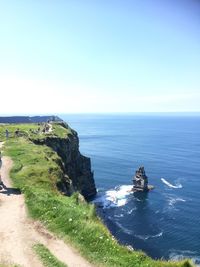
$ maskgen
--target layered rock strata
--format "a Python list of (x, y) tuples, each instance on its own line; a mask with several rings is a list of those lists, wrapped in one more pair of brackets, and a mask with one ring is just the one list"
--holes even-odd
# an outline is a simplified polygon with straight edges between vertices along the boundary
[[(63, 180), (63, 185), (69, 194), (75, 191), (78, 191), (87, 199), (93, 198), (96, 194), (96, 190), (94, 178), (91, 169), (91, 163), (90, 158), (84, 156), (80, 153), (79, 148), (79, 139), (76, 131), (71, 129), (71, 134), (67, 134), (65, 138), (54, 136), (47, 136), (42, 139), (34, 140), (32, 141), (38, 144), (44, 144), (52, 148), (60, 157), (62, 162), (57, 164), (60, 164), (63, 170), (64, 175)], [(66, 123), (62, 123), (59, 124), (68, 129), (69, 127)]]
[(139, 167), (138, 171), (137, 169), (133, 178), (133, 189), (131, 189), (135, 192), (147, 192), (152, 189), (153, 189), (153, 186), (149, 185), (148, 184), (148, 177), (147, 177), (145, 172), (144, 167)]

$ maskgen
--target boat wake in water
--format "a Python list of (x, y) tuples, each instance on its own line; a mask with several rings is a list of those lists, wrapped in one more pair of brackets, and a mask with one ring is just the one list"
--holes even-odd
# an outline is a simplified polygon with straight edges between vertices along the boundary
[(168, 187), (177, 189), (178, 188), (182, 188), (182, 185), (180, 184), (173, 185), (163, 178), (161, 178), (161, 181), (168, 186)]

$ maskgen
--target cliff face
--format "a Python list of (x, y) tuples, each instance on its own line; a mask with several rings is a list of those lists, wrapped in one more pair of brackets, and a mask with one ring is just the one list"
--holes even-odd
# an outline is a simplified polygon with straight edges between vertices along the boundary
[(63, 180), (63, 184), (68, 193), (75, 191), (79, 191), (86, 199), (90, 199), (96, 195), (96, 189), (92, 171), (91, 170), (91, 163), (90, 158), (84, 156), (80, 153), (79, 148), (79, 141), (77, 133), (73, 130), (71, 130), (71, 134), (68, 134), (66, 138), (62, 138), (54, 136), (48, 136), (41, 140), (34, 140), (35, 143), (40, 144), (44, 144), (50, 147), (61, 157), (62, 161), (62, 166), (64, 174)]

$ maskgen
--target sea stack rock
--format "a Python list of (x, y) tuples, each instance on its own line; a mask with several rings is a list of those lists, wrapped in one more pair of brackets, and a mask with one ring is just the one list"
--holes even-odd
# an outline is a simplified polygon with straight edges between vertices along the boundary
[(136, 192), (147, 192), (151, 189), (153, 189), (153, 186), (148, 185), (148, 177), (147, 177), (145, 172), (144, 167), (140, 167), (138, 168), (140, 169), (136, 170), (135, 175), (133, 178), (133, 191)]

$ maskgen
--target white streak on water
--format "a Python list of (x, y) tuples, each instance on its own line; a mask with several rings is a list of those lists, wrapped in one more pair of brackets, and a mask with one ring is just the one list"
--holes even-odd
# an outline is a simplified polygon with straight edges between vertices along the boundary
[(169, 204), (170, 206), (174, 206), (174, 204), (176, 204), (178, 202), (185, 202), (187, 201), (181, 198), (170, 198), (169, 200)]
[(134, 207), (136, 208), (132, 208), (131, 210), (127, 211), (127, 215), (128, 213), (129, 215), (133, 213), (132, 212), (136, 210), (138, 208)]
[(168, 186), (168, 187), (177, 189), (178, 188), (182, 188), (182, 185), (180, 184), (173, 185), (163, 178), (161, 178), (161, 181)]
[(119, 218), (125, 217), (124, 216), (124, 214), (118, 214), (120, 215), (117, 214), (115, 215), (114, 216), (114, 217)]
[(123, 232), (129, 235), (133, 235), (135, 233), (133, 231), (128, 229), (123, 226), (121, 226), (123, 225), (118, 222), (116, 222), (116, 224), (122, 231), (123, 229)]
[(163, 235), (163, 232), (161, 232), (155, 235), (135, 235), (135, 237), (136, 237), (143, 240), (147, 240), (151, 238), (155, 238), (160, 237)]

